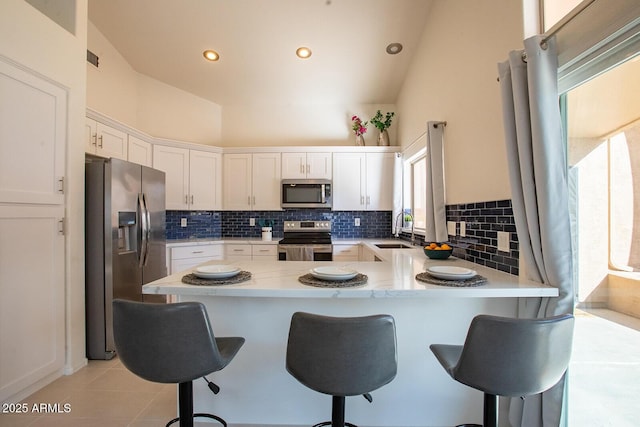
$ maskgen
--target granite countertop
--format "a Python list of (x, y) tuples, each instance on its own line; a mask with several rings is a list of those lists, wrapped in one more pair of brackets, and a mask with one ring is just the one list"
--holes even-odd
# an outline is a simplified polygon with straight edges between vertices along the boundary
[[(309, 298), (405, 298), (455, 297), (472, 298), (517, 297), (552, 297), (558, 295), (557, 289), (453, 257), (446, 260), (430, 260), (424, 254), (421, 247), (409, 249), (378, 249), (374, 243), (398, 242), (392, 239), (343, 239), (333, 243), (360, 243), (373, 251), (383, 262), (332, 262), (256, 260), (238, 261), (212, 261), (202, 264), (232, 264), (253, 274), (249, 281), (237, 284), (220, 286), (199, 286), (183, 284), (180, 279), (190, 271), (180, 272), (143, 286), (143, 294), (153, 294), (252, 297)], [(304, 285), (298, 281), (298, 277), (307, 273), (313, 267), (330, 265), (348, 267), (368, 276), (367, 285), (351, 288), (320, 288)], [(478, 287), (451, 287), (428, 284), (415, 279), (416, 275), (431, 266), (457, 266), (472, 269), (488, 279), (488, 283)], [(255, 243), (246, 239), (234, 239), (233, 242)], [(230, 242), (227, 238), (218, 242)]]

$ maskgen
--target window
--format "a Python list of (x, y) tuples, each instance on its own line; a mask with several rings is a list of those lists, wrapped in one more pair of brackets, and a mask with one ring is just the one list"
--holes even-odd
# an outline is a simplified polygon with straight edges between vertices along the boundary
[(404, 191), (404, 213), (412, 213), (414, 231), (424, 231), (426, 227), (426, 175), (427, 171), (426, 154), (426, 150), (422, 149), (416, 154), (412, 156), (404, 162), (404, 180), (406, 184)]

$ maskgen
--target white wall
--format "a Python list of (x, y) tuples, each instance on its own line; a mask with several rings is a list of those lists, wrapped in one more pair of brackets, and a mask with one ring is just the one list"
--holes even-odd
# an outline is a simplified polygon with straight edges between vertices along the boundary
[(504, 140), (500, 94), (497, 79), (497, 63), (506, 59), (509, 51), (522, 48), (523, 30), (521, 2), (510, 0), (459, 1), (435, 0), (425, 30), (397, 101), (398, 123), (398, 139), (404, 147), (424, 135), (428, 120), (445, 120), (445, 155), (446, 203), (450, 204), (507, 199), (511, 198)]
[[(222, 146), (241, 146), (342, 145), (355, 145), (355, 137), (351, 129), (351, 116), (356, 115), (367, 122), (379, 109), (384, 113), (388, 111), (396, 111), (394, 104), (340, 105), (309, 104), (302, 105), (235, 105), (223, 107), (223, 119)], [(366, 145), (376, 145), (378, 132), (374, 126), (369, 125), (365, 138)], [(388, 130), (392, 145), (398, 145), (396, 135), (396, 119)]]
[(123, 57), (90, 21), (88, 27), (88, 48), (99, 57), (99, 68), (87, 63), (87, 106), (95, 110), (152, 136), (210, 145), (220, 145), (221, 131), (221, 107), (217, 104), (163, 83), (135, 71)]
[[(84, 259), (84, 135), (86, 87), (85, 59), (86, 44), (87, 0), (76, 0), (75, 5), (75, 35), (64, 29), (23, 0), (1, 0), (0, 5), (0, 54), (66, 87), (68, 92), (67, 166), (66, 175), (66, 217), (67, 221), (66, 246), (66, 362), (65, 371), (72, 372), (85, 364)], [(73, 14), (73, 5), (67, 2), (61, 6), (68, 7)], [(15, 159), (24, 162), (28, 168), (28, 159)]]

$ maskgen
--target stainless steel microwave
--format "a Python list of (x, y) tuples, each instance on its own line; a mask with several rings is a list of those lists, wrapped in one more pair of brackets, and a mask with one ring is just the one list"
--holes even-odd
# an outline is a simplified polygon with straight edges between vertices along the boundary
[(281, 203), (282, 208), (332, 208), (332, 185), (330, 180), (312, 179), (301, 179), (297, 180), (291, 179), (282, 180)]

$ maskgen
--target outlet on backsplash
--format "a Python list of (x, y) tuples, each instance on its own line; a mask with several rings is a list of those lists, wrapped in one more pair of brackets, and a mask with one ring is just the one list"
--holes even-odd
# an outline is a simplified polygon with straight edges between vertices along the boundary
[(354, 218), (354, 226), (359, 227), (360, 225), (360, 218)]
[(181, 227), (187, 227), (187, 218), (181, 218)]

